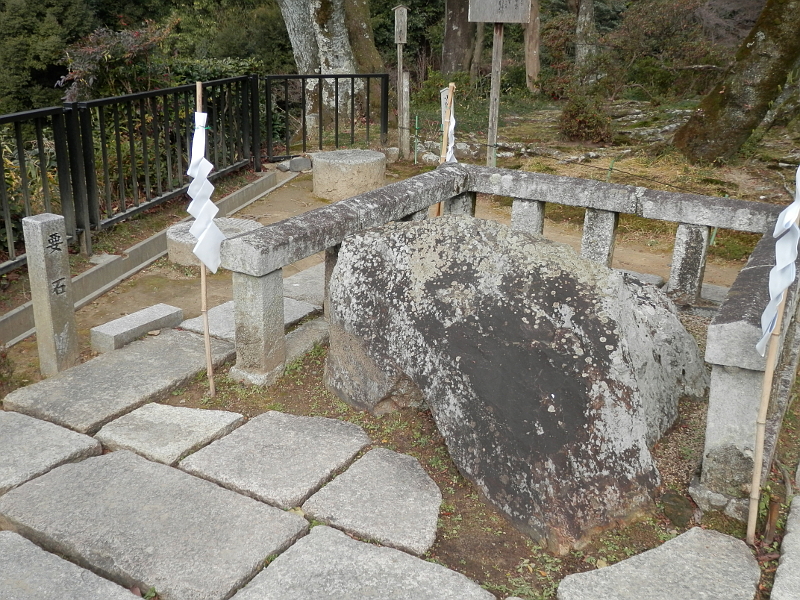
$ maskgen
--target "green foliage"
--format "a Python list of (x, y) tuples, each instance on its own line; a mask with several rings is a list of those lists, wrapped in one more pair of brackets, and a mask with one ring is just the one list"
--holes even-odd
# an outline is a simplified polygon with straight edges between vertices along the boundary
[[(429, 70), (437, 68), (440, 63), (443, 34), (444, 2), (431, 2), (427, 0), (409, 0), (401, 3), (408, 7), (407, 32), (407, 42), (404, 48), (405, 58), (405, 66), (412, 74), (412, 78), (418, 81), (424, 80)], [(399, 4), (394, 0), (369, 0), (372, 17), (372, 24), (376, 46), (383, 58), (385, 64), (396, 64), (396, 47), (394, 41), (394, 15), (393, 8)]]
[(595, 143), (609, 142), (612, 138), (611, 125), (611, 119), (604, 111), (600, 100), (593, 96), (577, 94), (571, 97), (563, 108), (559, 123), (559, 132), (565, 139), (575, 141), (587, 141)]
[(171, 62), (172, 76), (176, 85), (234, 77), (251, 73), (258, 73), (263, 72), (263, 64), (258, 60), (254, 58), (239, 59), (235, 58), (207, 58), (203, 59), (177, 59)]
[(573, 84), (573, 71), (576, 19), (574, 15), (567, 13), (562, 13), (544, 23), (541, 30), (541, 46), (542, 68), (540, 78), (540, 83), (542, 91), (553, 99), (565, 98)]
[(3, 67), (3, 75), (0, 79), (0, 114), (32, 109), (57, 103), (61, 92), (53, 89), (54, 84), (64, 73), (64, 69), (58, 65), (66, 46), (92, 30), (95, 20), (85, 0), (40, 0), (36, 2), (21, 0), (7, 0), (0, 3), (0, 63)]

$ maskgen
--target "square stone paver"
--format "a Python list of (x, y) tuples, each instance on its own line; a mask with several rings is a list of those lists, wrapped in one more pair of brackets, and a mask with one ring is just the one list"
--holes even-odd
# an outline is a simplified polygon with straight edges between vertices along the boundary
[(109, 450), (127, 449), (157, 462), (173, 465), (186, 456), (214, 440), (227, 434), (246, 420), (241, 414), (226, 411), (197, 409), (150, 403), (105, 425), (95, 436)]
[[(47, 379), (11, 392), (3, 400), (3, 407), (56, 423), (82, 433), (93, 434), (108, 422), (148, 402), (161, 398), (170, 390), (178, 387), (206, 368), (205, 348), (202, 336), (183, 331), (165, 330), (160, 335), (136, 341), (119, 350), (101, 355)], [(232, 343), (212, 339), (212, 357), (215, 365), (219, 365), (236, 353)]]
[(296, 416), (272, 411), (256, 417), (227, 436), (216, 441), (180, 462), (179, 466), (188, 472), (210, 480), (229, 488), (283, 508), (295, 507), (326, 482), (333, 473), (344, 466), (363, 448), (370, 443), (370, 439), (361, 428), (353, 424), (328, 418)]
[(300, 517), (235, 493), (166, 465), (149, 461), (130, 452), (122, 450), (59, 467), (0, 496), (0, 528), (16, 531), (47, 550), (64, 556), (128, 588), (135, 585), (144, 591), (154, 587), (162, 600), (220, 600), (227, 598), (248, 581), (262, 568), (266, 558), (285, 549), (307, 530), (309, 524)]
[(87, 457), (100, 454), (102, 449), (99, 443), (90, 437), (69, 430), (51, 423), (18, 413), (7, 411), (0, 411), (0, 495), (15, 487), (64, 463), (81, 460)]
[(0, 531), (0, 597), (4, 600), (133, 600), (137, 597), (127, 590), (55, 555), (45, 551), (16, 533), (9, 531)]
[(363, 538), (419, 555), (424, 554), (434, 543), (442, 496), (438, 486), (427, 474), (415, 458), (383, 448), (376, 448), (367, 453), (303, 504), (303, 510), (313, 518)]
[(303, 599), (326, 600), (494, 600), (494, 596), (463, 575), (437, 564), (425, 561), (394, 549), (381, 547), (357, 541), (330, 527), (319, 526), (312, 528), (311, 533), (274, 561), (248, 585), (234, 596), (234, 600), (294, 600)]

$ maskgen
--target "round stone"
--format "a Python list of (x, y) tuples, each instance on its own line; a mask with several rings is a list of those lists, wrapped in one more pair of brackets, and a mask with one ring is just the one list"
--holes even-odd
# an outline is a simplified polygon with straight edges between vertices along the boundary
[(385, 174), (386, 156), (380, 152), (368, 150), (336, 150), (338, 151), (316, 153), (312, 154), (313, 166), (313, 194), (327, 200), (336, 201), (351, 197), (383, 186), (385, 182)]

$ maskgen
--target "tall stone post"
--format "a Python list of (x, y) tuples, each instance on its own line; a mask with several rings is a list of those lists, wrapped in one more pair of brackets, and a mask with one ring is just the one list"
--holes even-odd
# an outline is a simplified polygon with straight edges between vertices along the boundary
[(667, 286), (667, 292), (676, 304), (683, 305), (696, 303), (700, 298), (710, 234), (710, 228), (705, 226), (682, 224), (678, 225), (675, 241), (670, 276)]
[(46, 213), (22, 219), (36, 331), (41, 373), (47, 378), (75, 365), (79, 357), (79, 351), (68, 255), (67, 237), (64, 216)]

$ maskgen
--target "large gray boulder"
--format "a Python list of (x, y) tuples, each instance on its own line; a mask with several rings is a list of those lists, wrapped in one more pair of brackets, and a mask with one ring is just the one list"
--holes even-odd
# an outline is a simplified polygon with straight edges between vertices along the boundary
[(639, 514), (652, 505), (652, 492), (661, 479), (648, 449), (675, 420), (680, 395), (703, 395), (708, 380), (696, 343), (679, 322), (672, 303), (661, 291), (628, 275), (579, 258), (571, 248), (517, 232), (497, 223), (461, 217), (447, 217), (433, 220), (392, 224), (345, 239), (330, 284), (331, 347), (326, 368), (326, 384), (342, 399), (356, 407), (376, 413), (426, 401), (457, 465), (521, 529), (560, 552), (583, 544), (592, 532)]

